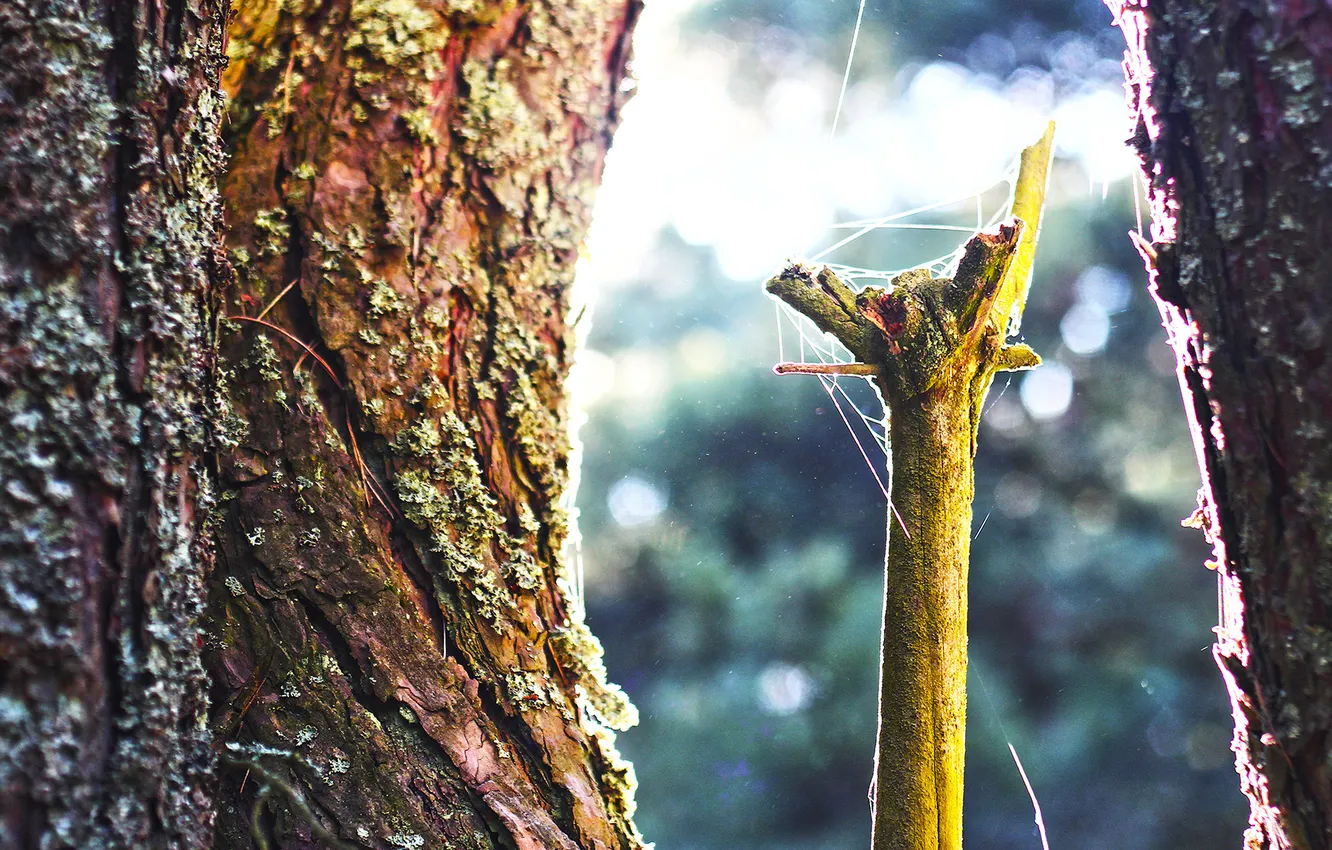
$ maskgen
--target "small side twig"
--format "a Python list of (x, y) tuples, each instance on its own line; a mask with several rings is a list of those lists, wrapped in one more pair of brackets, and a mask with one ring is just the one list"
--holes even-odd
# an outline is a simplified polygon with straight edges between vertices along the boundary
[(244, 701), (239, 710), (229, 719), (218, 728), (214, 735), (214, 752), (218, 751), (223, 745), (239, 731), (241, 725), (267, 680), (277, 653), (273, 651), (264, 662), (256, 666), (241, 691)]
[[(301, 359), (308, 355), (321, 365), (339, 391), (346, 390), (327, 361), (318, 354), (310, 345), (283, 328), (261, 318), (265, 314), (295, 285), (296, 281), (292, 281), (265, 309), (260, 317), (252, 317), (236, 314), (226, 316), (225, 319), (254, 323), (278, 333), (304, 351)], [(391, 517), (395, 514), (387, 499), (387, 493), (370, 472), (360, 452), (348, 405), (347, 430), (352, 453), (363, 488), (367, 505), (372, 497)]]
[[(313, 836), (336, 850), (357, 850), (356, 846), (343, 841), (319, 820), (301, 793), (283, 778), (270, 770), (259, 761), (262, 754), (280, 757), (313, 770), (306, 760), (293, 753), (265, 748), (261, 752), (256, 750), (249, 758), (225, 755), (220, 760), (231, 766), (246, 769), (247, 775), (252, 772), (261, 782), (251, 813), (251, 833), (258, 847), (264, 850), (269, 846), (260, 823), (263, 805), (274, 791), (278, 792), (295, 814), (309, 825)], [(229, 750), (245, 752), (247, 748), (228, 744)]]
[(280, 291), (260, 313), (255, 319), (259, 320), (263, 319), (282, 299), (297, 283), (299, 279), (293, 279), (290, 283)]
[(860, 363), (829, 363), (823, 364), (784, 362), (777, 364), (773, 367), (773, 372), (778, 375), (791, 374), (804, 374), (846, 376), (857, 376), (872, 377), (878, 373), (878, 369), (870, 364)]
[(254, 318), (237, 314), (225, 317), (229, 320), (249, 322), (260, 325), (278, 333), (299, 347), (318, 362), (325, 370), (336, 387), (340, 390), (344, 389), (331, 367), (311, 346), (281, 327), (259, 318)]

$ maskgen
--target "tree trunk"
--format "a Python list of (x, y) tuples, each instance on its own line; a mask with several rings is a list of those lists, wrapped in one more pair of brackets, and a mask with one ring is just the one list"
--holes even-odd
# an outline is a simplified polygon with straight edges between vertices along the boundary
[(569, 289), (606, 151), (626, 95), (626, 64), (638, 0), (477, 3), (362, 0), (291, 3), (244, 0), (231, 27), (226, 87), (233, 99), (226, 130), (232, 161), (223, 185), (235, 282), (223, 295), (217, 399), (220, 443), (217, 567), (210, 588), (214, 728), (223, 757), (218, 846), (308, 847), (331, 836), (356, 847), (628, 848), (642, 846), (632, 822), (633, 769), (618, 758), (609, 729), (634, 723), (634, 708), (604, 677), (599, 645), (586, 629), (569, 551), (570, 419), (564, 384), (575, 348)]
[(222, 161), (217, 135), (223, 104), (216, 83), (222, 64), (224, 3), (11, 0), (0, 5), (0, 439), (0, 846), (7, 848), (186, 848), (207, 846), (211, 830), (210, 767), (199, 618), (208, 559), (195, 532), (211, 491), (202, 463), (205, 429), (202, 388), (207, 366), (206, 298), (221, 221), (214, 177)]
[(1144, 162), (1153, 217), (1152, 244), (1143, 246), (1156, 299), (1180, 365), (1178, 374), (1204, 480), (1194, 521), (1212, 540), (1222, 589), (1221, 620), (1215, 652), (1232, 699), (1237, 767), (1252, 809), (1246, 847), (1332, 848), (1332, 442), (1332, 359), (1328, 352), (1332, 319), (1332, 136), (1332, 9), (1323, 3), (1156, 0), (1123, 4), (1109, 0), (1129, 43), (1125, 66), (1136, 129), (1132, 140)]
[(829, 268), (794, 263), (765, 283), (765, 290), (810, 320), (821, 331), (835, 338), (856, 360), (851, 363), (778, 363), (777, 374), (858, 375), (872, 377), (891, 424), (889, 539), (885, 570), (878, 723), (871, 801), (873, 850), (960, 850), (963, 843), (963, 791), (966, 715), (968, 585), (977, 426), (994, 374), (1039, 366), (1039, 356), (1026, 344), (1004, 342), (1018, 331), (1029, 288), (1056, 129), (1052, 121), (1040, 139), (1023, 151), (1012, 206), (1014, 218), (994, 231), (978, 233), (965, 243), (951, 278), (935, 278), (929, 268), (912, 269), (895, 277), (888, 288), (866, 287), (856, 293)]

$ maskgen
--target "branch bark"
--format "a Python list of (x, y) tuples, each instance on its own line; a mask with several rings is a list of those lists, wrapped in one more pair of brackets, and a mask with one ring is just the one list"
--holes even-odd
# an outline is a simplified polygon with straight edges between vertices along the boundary
[[(1005, 345), (1009, 328), (1018, 324), (1030, 277), (1053, 142), (1053, 123), (1040, 141), (1025, 151), (1014, 206), (1027, 216), (970, 239), (952, 278), (935, 279), (927, 269), (914, 269), (896, 277), (887, 291), (871, 286), (856, 294), (830, 270), (794, 264), (768, 281), (765, 289), (812, 320), (819, 329), (837, 338), (873, 375), (889, 412), (892, 484), (886, 564), (878, 730), (872, 799), (874, 850), (957, 850), (961, 849), (967, 669), (967, 593), (976, 434), (983, 403), (996, 371), (1033, 368), (1040, 360), (1027, 345)], [(804, 370), (778, 365), (779, 374)]]
[(967, 650), (967, 585), (977, 417), (1002, 347), (1002, 336), (989, 317), (1001, 284), (1017, 250), (1022, 224), (1017, 220), (993, 234), (980, 234), (969, 242), (955, 278), (938, 280), (922, 269), (896, 277), (888, 290), (869, 287), (854, 298), (854, 314), (846, 309), (848, 287), (829, 270), (793, 266), (768, 282), (768, 290), (824, 326), (840, 329), (839, 340), (876, 370), (875, 379), (890, 411), (892, 487), (887, 560), (878, 729), (873, 798), (873, 850), (961, 850)]

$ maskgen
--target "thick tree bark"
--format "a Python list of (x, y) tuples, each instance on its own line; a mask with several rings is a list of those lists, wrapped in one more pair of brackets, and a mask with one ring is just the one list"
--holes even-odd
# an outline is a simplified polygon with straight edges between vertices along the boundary
[(294, 4), (244, 0), (230, 32), (230, 169), (223, 185), (235, 282), (223, 295), (218, 406), (221, 443), (217, 568), (211, 588), (214, 725), (224, 758), (218, 819), (218, 846), (308, 847), (327, 832), (356, 847), (630, 848), (642, 845), (632, 823), (632, 769), (618, 758), (609, 729), (634, 722), (632, 705), (604, 679), (599, 646), (586, 629), (569, 563), (570, 423), (564, 385), (574, 346), (569, 289), (611, 132), (618, 122), (637, 0), (425, 3), (417, 0), (329, 0)]
[(205, 430), (201, 387), (207, 371), (206, 297), (220, 225), (215, 176), (222, 160), (217, 134), (224, 101), (216, 88), (223, 50), (222, 2), (11, 0), (0, 5), (0, 425), (0, 847), (13, 848), (189, 848), (206, 846), (211, 832), (210, 766), (199, 620), (207, 559), (195, 530), (211, 489), (201, 465)]
[(1216, 654), (1231, 695), (1236, 728), (1233, 746), (1243, 789), (1251, 802), (1249, 848), (1332, 848), (1332, 456), (1332, 363), (1328, 334), (1332, 321), (1332, 114), (1332, 9), (1325, 3), (1156, 0), (1123, 4), (1110, 0), (1129, 45), (1125, 66), (1136, 127), (1133, 139), (1148, 175), (1153, 227), (1148, 256), (1152, 290), (1179, 361), (1179, 377), (1204, 479), (1195, 521), (1212, 540), (1223, 593)]

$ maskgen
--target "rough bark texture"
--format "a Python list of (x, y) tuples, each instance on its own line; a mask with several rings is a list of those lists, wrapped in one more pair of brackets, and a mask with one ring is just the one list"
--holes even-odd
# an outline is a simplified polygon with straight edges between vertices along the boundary
[(226, 130), (232, 158), (224, 189), (235, 282), (224, 294), (221, 323), (219, 553), (210, 599), (214, 726), (226, 762), (218, 818), (218, 846), (310, 847), (323, 828), (356, 847), (627, 848), (641, 846), (632, 822), (633, 771), (618, 758), (609, 729), (634, 723), (633, 707), (604, 677), (599, 647), (585, 627), (568, 556), (571, 439), (564, 382), (575, 346), (569, 288), (609, 139), (626, 96), (626, 62), (638, 0), (476, 3), (409, 0), (243, 0), (232, 27), (226, 86), (234, 98)]
[(1153, 291), (1179, 362), (1179, 377), (1204, 480), (1195, 521), (1213, 541), (1222, 590), (1222, 614), (1215, 651), (1233, 703), (1236, 765), (1252, 810), (1245, 846), (1256, 848), (1332, 848), (1332, 457), (1332, 357), (1328, 357), (1332, 315), (1332, 118), (1332, 9), (1326, 3), (1154, 0), (1124, 4), (1110, 2), (1129, 43), (1125, 64), (1129, 101), (1137, 123), (1133, 138), (1148, 177), (1153, 224), (1147, 255)]
[(207, 741), (199, 620), (207, 559), (197, 545), (196, 518), (208, 504), (210, 487), (200, 464), (204, 440), (202, 385), (207, 347), (205, 299), (221, 217), (216, 195), (223, 3), (11, 0), (0, 5), (0, 531), (0, 846), (7, 848), (180, 848), (206, 846), (211, 827), (208, 781), (212, 759)]

